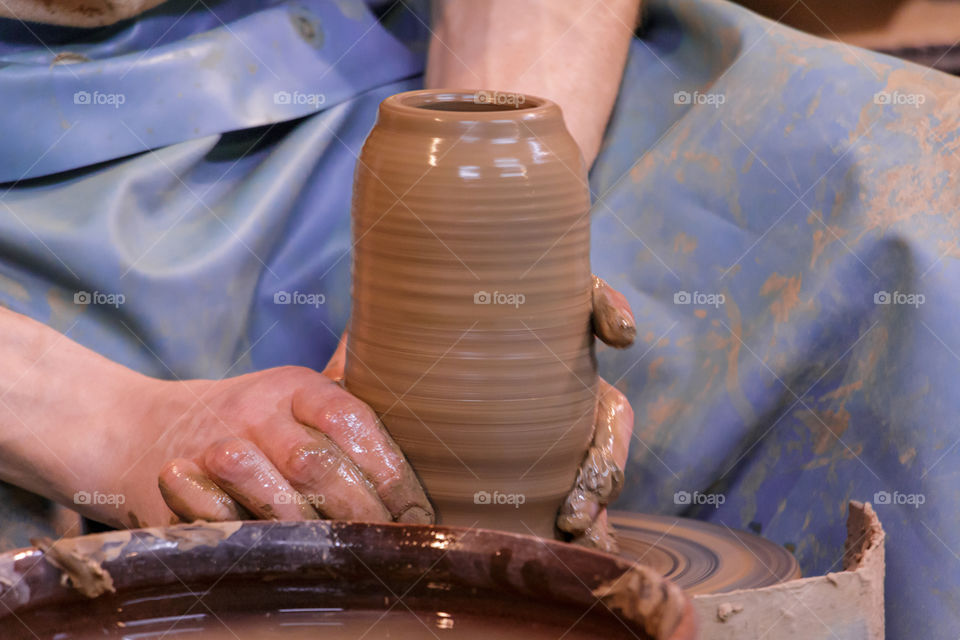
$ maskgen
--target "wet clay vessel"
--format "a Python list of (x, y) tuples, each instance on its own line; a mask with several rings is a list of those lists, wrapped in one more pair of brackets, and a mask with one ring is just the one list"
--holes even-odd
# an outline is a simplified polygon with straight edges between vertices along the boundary
[(682, 591), (651, 570), (616, 557), (568, 544), (501, 532), (412, 525), (324, 522), (263, 522), (199, 524), (106, 533), (55, 541), (37, 541), (44, 551), (34, 548), (0, 553), (0, 637), (6, 639), (180, 638), (211, 640), (404, 638), (445, 637), (486, 640), (492, 637), (553, 640), (603, 637), (664, 640), (689, 640), (695, 636), (692, 604)]
[(399, 94), (386, 99), (358, 160), (353, 199), (353, 302), (345, 370), (345, 386), (377, 412), (418, 473), (443, 524), (494, 528), (554, 537), (556, 512), (573, 483), (593, 431), (597, 375), (591, 327), (591, 274), (589, 260), (589, 200), (584, 163), (555, 103), (531, 96), (509, 96), (508, 100), (489, 100), (496, 93), (429, 90)]

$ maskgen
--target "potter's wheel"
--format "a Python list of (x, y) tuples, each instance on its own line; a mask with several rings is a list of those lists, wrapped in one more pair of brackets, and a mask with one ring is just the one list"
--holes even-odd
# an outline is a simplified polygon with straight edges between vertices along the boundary
[(621, 556), (653, 568), (690, 594), (708, 594), (773, 585), (800, 577), (799, 565), (790, 552), (770, 541), (756, 535), (693, 519), (610, 511), (610, 521), (616, 530)]

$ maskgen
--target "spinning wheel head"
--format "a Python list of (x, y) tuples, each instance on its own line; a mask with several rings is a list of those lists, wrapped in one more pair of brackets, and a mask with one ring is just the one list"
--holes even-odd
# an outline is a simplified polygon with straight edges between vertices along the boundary
[(705, 522), (685, 518), (618, 512), (611, 512), (610, 521), (616, 531), (621, 556), (653, 568), (691, 595), (710, 594), (768, 586), (799, 578), (801, 574), (797, 561), (790, 552), (770, 541), (752, 534)]

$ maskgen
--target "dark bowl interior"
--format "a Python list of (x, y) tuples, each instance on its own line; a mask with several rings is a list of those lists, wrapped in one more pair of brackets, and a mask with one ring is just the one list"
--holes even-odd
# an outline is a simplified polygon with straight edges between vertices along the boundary
[[(655, 573), (612, 556), (571, 545), (519, 535), (477, 529), (316, 521), (303, 523), (263, 522), (200, 524), (107, 533), (61, 540), (46, 554), (35, 548), (0, 554), (0, 638), (209, 638), (216, 639), (281, 638), (411, 638), (418, 637), (499, 638), (693, 638), (693, 610), (683, 593)], [(621, 592), (597, 598), (595, 589), (629, 576), (634, 587), (626, 601)], [(92, 598), (82, 594), (66, 577), (85, 575), (88, 590), (112, 581), (113, 590)]]

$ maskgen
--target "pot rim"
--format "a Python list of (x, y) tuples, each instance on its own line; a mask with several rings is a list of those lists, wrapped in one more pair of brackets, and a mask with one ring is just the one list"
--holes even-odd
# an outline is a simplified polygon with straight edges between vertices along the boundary
[[(534, 134), (545, 133), (552, 130), (564, 128), (562, 111), (558, 104), (546, 98), (514, 92), (443, 88), (410, 91), (396, 94), (385, 99), (380, 105), (378, 123), (412, 129), (426, 129), (434, 132), (446, 129), (462, 133), (470, 131), (478, 132), (488, 129), (492, 132), (509, 130), (516, 137), (518, 124), (525, 126)], [(442, 108), (446, 105), (453, 107), (459, 104), (463, 108)]]

